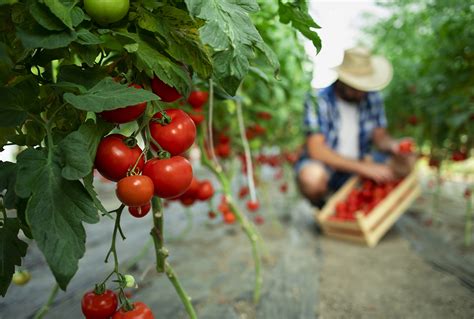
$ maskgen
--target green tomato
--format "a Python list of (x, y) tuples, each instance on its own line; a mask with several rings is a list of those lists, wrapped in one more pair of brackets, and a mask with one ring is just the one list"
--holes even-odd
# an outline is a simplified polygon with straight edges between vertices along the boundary
[(129, 7), (129, 0), (84, 0), (84, 7), (89, 16), (96, 22), (103, 25), (116, 22), (122, 19), (128, 13)]
[(26, 284), (30, 281), (31, 277), (31, 275), (28, 271), (24, 270), (22, 271), (16, 271), (13, 275), (12, 280), (14, 284), (22, 286)]

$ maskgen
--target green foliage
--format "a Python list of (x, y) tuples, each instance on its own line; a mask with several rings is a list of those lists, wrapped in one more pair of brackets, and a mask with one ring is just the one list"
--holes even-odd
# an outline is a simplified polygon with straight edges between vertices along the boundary
[(1, 221), (0, 228), (0, 295), (5, 296), (12, 279), (12, 276), (15, 270), (15, 265), (21, 265), (21, 258), (26, 255), (28, 245), (17, 237), (20, 228), (17, 218), (8, 218)]
[(391, 14), (388, 18), (374, 21), (367, 31), (372, 35), (377, 50), (389, 58), (394, 65), (394, 79), (386, 91), (386, 107), (392, 131), (399, 135), (414, 135), (420, 144), (428, 142), (431, 146), (434, 153), (473, 148), (474, 142), (474, 65), (474, 29), (469, 27), (474, 19), (474, 12), (470, 3), (462, 0), (448, 1), (441, 0), (431, 1), (404, 0), (385, 5)]
[(291, 23), (292, 26), (300, 32), (311, 41), (319, 53), (321, 49), (321, 40), (317, 32), (313, 31), (312, 28), (319, 29), (320, 27), (312, 18), (309, 14), (307, 4), (305, 0), (287, 1), (283, 1), (279, 0), (279, 9), (278, 11), (281, 22), (286, 24)]
[[(292, 26), (311, 39), (319, 50), (320, 44), (318, 36), (312, 29), (318, 27), (308, 14), (303, 1), (261, 1), (262, 12), (255, 0), (239, 0), (133, 1), (126, 18), (106, 26), (99, 25), (83, 11), (83, 1), (57, 0), (0, 1), (0, 151), (7, 145), (25, 146), (16, 163), (0, 162), (0, 204), (12, 210), (0, 216), (0, 291), (3, 296), (9, 285), (15, 267), (26, 253), (26, 244), (17, 238), (20, 229), (29, 238), (36, 241), (60, 287), (65, 289), (77, 270), (79, 259), (84, 255), (86, 236), (83, 223), (99, 222), (99, 212), (107, 213), (93, 188), (93, 164), (97, 147), (101, 139), (114, 129), (114, 125), (106, 122), (93, 114), (149, 101), (146, 112), (149, 116), (159, 104), (159, 97), (150, 91), (150, 79), (156, 76), (179, 91), (185, 99), (193, 88), (193, 83), (202, 83), (212, 79), (221, 97), (232, 98), (241, 86), (250, 124), (256, 123), (255, 112), (268, 111), (275, 114), (273, 124), (297, 133), (303, 96), (310, 86), (310, 73), (305, 68), (306, 60), (303, 47)], [(269, 142), (293, 144), (295, 140), (282, 129), (270, 135)], [(222, 102), (215, 112), (227, 112), (230, 102)], [(127, 87), (133, 83), (141, 85), (143, 89)], [(279, 81), (274, 77), (282, 65)], [(229, 123), (222, 118), (220, 125)]]
[(200, 30), (200, 34), (203, 42), (211, 47), (214, 51), (213, 57), (214, 63), (214, 75), (217, 83), (230, 95), (234, 95), (244, 77), (248, 73), (250, 66), (250, 60), (255, 57), (256, 51), (261, 52), (266, 58), (274, 69), (278, 72), (279, 63), (274, 53), (263, 40), (250, 19), (249, 13), (253, 13), (258, 11), (258, 6), (256, 0), (246, 0), (237, 2), (226, 0), (185, 0), (192, 15), (202, 19), (208, 21)]

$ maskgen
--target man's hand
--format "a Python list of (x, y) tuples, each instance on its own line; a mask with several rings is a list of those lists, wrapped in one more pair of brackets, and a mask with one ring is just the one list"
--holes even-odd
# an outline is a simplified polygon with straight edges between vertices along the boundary
[(380, 164), (371, 162), (361, 162), (357, 173), (362, 176), (373, 180), (378, 183), (382, 183), (390, 181), (395, 179), (395, 175), (390, 166), (384, 164)]

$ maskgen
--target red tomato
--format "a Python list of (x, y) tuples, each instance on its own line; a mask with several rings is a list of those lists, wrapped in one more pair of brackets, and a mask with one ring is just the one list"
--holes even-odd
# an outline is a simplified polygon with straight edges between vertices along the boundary
[(141, 218), (147, 215), (151, 208), (151, 203), (148, 203), (140, 207), (129, 207), (128, 209), (130, 214), (135, 217), (137, 218)]
[(218, 137), (218, 142), (221, 144), (226, 144), (230, 143), (230, 137), (224, 134), (225, 133), (220, 133)]
[(236, 219), (235, 215), (231, 212), (227, 212), (229, 213), (225, 213), (223, 216), (224, 223), (228, 224), (232, 224), (235, 223)]
[(213, 219), (217, 216), (215, 212), (213, 211), (209, 211), (208, 213), (208, 217), (211, 219)]
[(214, 189), (211, 182), (209, 180), (205, 180), (201, 182), (200, 181), (199, 189), (196, 195), (197, 199), (204, 201), (210, 199), (214, 194)]
[(205, 118), (203, 114), (201, 113), (188, 113), (189, 116), (193, 121), (196, 126), (203, 122)]
[(246, 205), (248, 210), (252, 212), (254, 212), (258, 210), (259, 208), (259, 203), (258, 201), (254, 201), (250, 200), (248, 201), (247, 201)]
[(412, 141), (410, 140), (403, 140), (399, 143), (398, 147), (399, 151), (399, 153), (405, 154), (408, 154), (413, 152), (414, 145)]
[(95, 160), (95, 168), (106, 178), (112, 181), (118, 181), (127, 176), (127, 172), (134, 166), (139, 157), (141, 157), (136, 168), (141, 171), (145, 163), (144, 156), (141, 156), (142, 150), (138, 145), (132, 148), (128, 147), (124, 142), (125, 136), (118, 134), (112, 134), (104, 138), (103, 138), (98, 147)]
[(183, 205), (188, 206), (194, 203), (195, 200), (200, 187), (200, 184), (198, 180), (193, 176), (192, 181), (189, 187), (179, 198), (181, 202)]
[(280, 185), (280, 192), (285, 193), (288, 191), (288, 184), (286, 183), (284, 183)]
[(263, 120), (271, 120), (272, 118), (272, 114), (268, 112), (258, 112), (257, 115), (257, 117)]
[(463, 195), (465, 199), (470, 199), (471, 195), (472, 195), (472, 191), (468, 188), (466, 188)]
[(257, 215), (254, 220), (255, 224), (260, 225), (264, 224), (264, 220), (263, 216)]
[[(196, 126), (190, 117), (183, 111), (179, 109), (168, 109), (164, 111), (171, 118), (171, 122), (169, 124), (163, 125), (152, 120), (150, 123), (150, 129), (153, 139), (164, 149), (172, 155), (179, 155), (186, 151), (194, 143), (196, 136)], [(161, 119), (163, 115), (159, 112), (155, 114), (153, 118)], [(155, 149), (157, 148), (152, 144)]]
[(122, 308), (117, 311), (113, 316), (112, 319), (154, 319), (154, 316), (151, 310), (145, 303), (141, 302), (134, 302), (133, 305), (133, 309), (129, 311), (126, 311)]
[(429, 160), (429, 166), (435, 168), (439, 168), (441, 163), (440, 160), (439, 160), (435, 158), (431, 157)]
[(173, 198), (181, 195), (190, 187), (193, 177), (192, 167), (188, 160), (180, 156), (174, 156), (168, 159), (159, 159), (157, 158), (147, 161), (143, 170), (143, 175), (150, 177), (153, 182), (155, 195), (164, 198)]
[(181, 196), (180, 199), (181, 204), (185, 206), (190, 206), (197, 200), (193, 197), (189, 197)]
[(195, 109), (199, 109), (207, 102), (209, 95), (209, 93), (205, 91), (192, 91), (188, 99), (188, 103)]
[(468, 155), (466, 151), (454, 151), (451, 157), (452, 160), (457, 162), (459, 161), (463, 161), (467, 159), (468, 157)]
[(122, 179), (117, 183), (116, 192), (117, 197), (121, 202), (127, 206), (134, 207), (138, 207), (143, 206), (150, 202), (153, 196), (154, 192), (154, 187), (153, 182), (148, 176), (140, 175), (133, 176), (129, 176)]
[(336, 210), (336, 214), (338, 215), (342, 215), (346, 213), (347, 211), (347, 206), (346, 202), (342, 201), (337, 203), (335, 208)]
[(168, 85), (156, 77), (154, 77), (151, 82), (151, 86), (154, 93), (160, 97), (163, 102), (173, 102), (181, 98), (180, 94), (175, 88)]
[(418, 123), (419, 122), (417, 116), (415, 115), (413, 115), (408, 118), (408, 123), (411, 125), (416, 126)]
[(115, 293), (110, 290), (106, 290), (105, 292), (99, 295), (92, 291), (85, 293), (82, 299), (81, 304), (82, 311), (84, 315), (87, 319), (101, 319), (108, 318), (114, 314), (118, 304), (117, 297)]
[[(98, 114), (105, 120), (112, 123), (117, 123), (117, 124), (130, 122), (135, 120), (141, 116), (145, 110), (148, 103), (145, 102), (134, 105), (125, 107), (107, 111), (104, 111)], [(129, 87), (132, 86), (141, 90), (141, 86), (137, 84), (130, 84)]]
[(215, 154), (220, 157), (224, 158), (228, 158), (230, 156), (231, 150), (230, 144), (228, 143), (222, 144), (224, 143), (219, 143), (215, 148)]

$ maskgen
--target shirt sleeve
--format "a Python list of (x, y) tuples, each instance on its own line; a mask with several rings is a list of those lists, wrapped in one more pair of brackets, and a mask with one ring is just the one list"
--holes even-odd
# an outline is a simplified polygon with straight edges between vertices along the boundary
[(304, 117), (303, 130), (306, 135), (309, 135), (317, 133), (325, 134), (327, 130), (327, 104), (323, 99), (312, 94), (307, 94), (304, 104)]
[(372, 107), (372, 115), (376, 125), (376, 127), (382, 128), (386, 128), (387, 126), (387, 121), (384, 104), (383, 99), (380, 93), (376, 92), (374, 92), (370, 94), (370, 100)]

